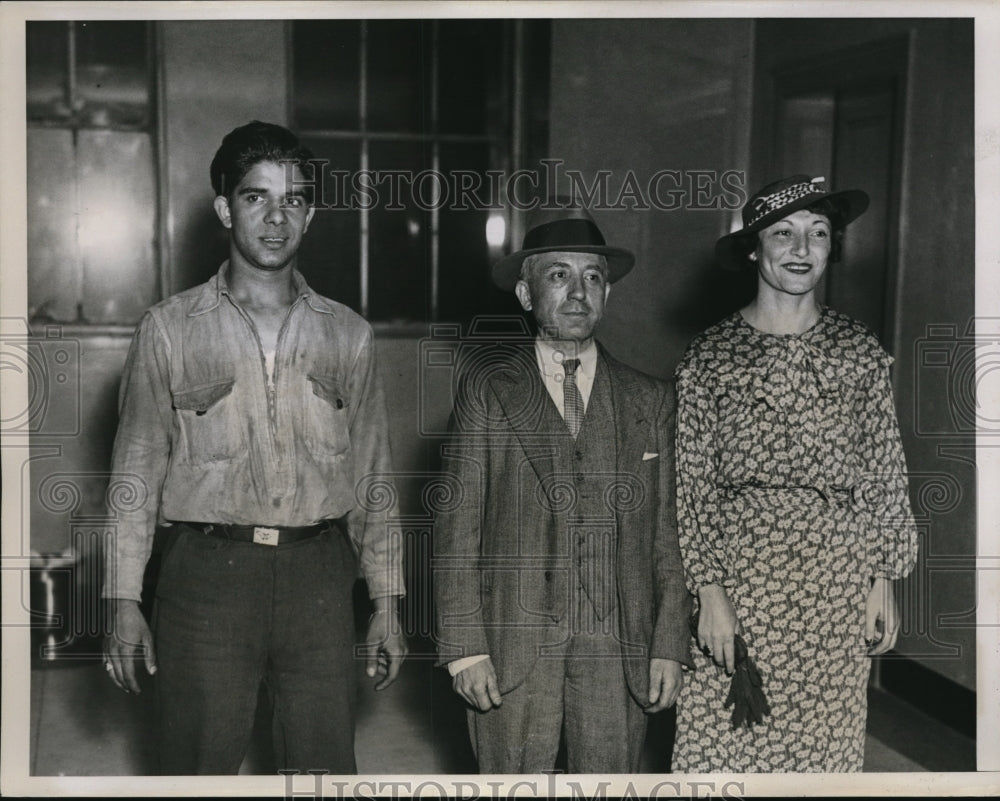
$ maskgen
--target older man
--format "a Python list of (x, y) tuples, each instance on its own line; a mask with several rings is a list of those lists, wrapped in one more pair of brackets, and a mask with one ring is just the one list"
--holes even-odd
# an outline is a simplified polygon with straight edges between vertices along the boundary
[[(121, 387), (119, 424), (112, 467), (121, 480), (134, 481), (144, 505), (121, 517), (117, 539), (108, 559), (104, 596), (112, 600), (114, 635), (108, 638), (106, 669), (119, 688), (138, 693), (137, 660), (156, 676), (156, 701), (161, 769), (167, 774), (236, 774), (249, 742), (259, 688), (263, 682), (272, 700), (278, 768), (354, 773), (354, 621), (352, 591), (359, 564), (376, 608), (368, 630), (369, 675), (383, 674), (377, 689), (394, 681), (405, 651), (394, 606), (403, 589), (399, 549), (392, 549), (386, 521), (358, 505), (355, 488), (366, 475), (389, 471), (388, 434), (384, 398), (375, 365), (371, 327), (347, 307), (313, 292), (295, 267), (297, 252), (315, 211), (303, 191), (310, 154), (287, 129), (255, 121), (226, 135), (210, 167), (215, 212), (230, 235), (229, 258), (210, 281), (167, 299), (146, 313), (133, 339)], [(162, 562), (155, 609), (155, 641), (137, 605), (157, 519), (171, 526), (170, 543)]]
[(612, 285), (632, 268), (634, 257), (626, 251), (608, 246), (587, 212), (553, 200), (541, 207), (529, 223), (522, 250), (495, 264), (493, 282), (516, 295), (537, 326), (535, 342), (520, 348), (503, 344), (471, 357), (455, 397), (453, 438), (442, 468), (460, 489), (458, 501), (439, 516), (435, 526), (435, 592), (440, 654), (452, 675), (454, 688), (469, 705), (468, 722), (481, 773), (532, 773), (553, 768), (562, 736), (570, 772), (635, 772), (639, 766), (646, 714), (672, 706), (682, 682), (682, 664), (689, 661), (689, 600), (685, 590), (675, 523), (672, 430), (675, 404), (669, 387), (616, 361), (593, 339)]

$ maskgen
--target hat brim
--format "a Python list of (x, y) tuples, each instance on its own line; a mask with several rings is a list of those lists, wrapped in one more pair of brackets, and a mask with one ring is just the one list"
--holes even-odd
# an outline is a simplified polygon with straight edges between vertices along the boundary
[(586, 246), (561, 245), (553, 247), (547, 247), (522, 250), (507, 256), (495, 263), (492, 269), (492, 279), (497, 286), (506, 291), (513, 291), (519, 278), (524, 259), (530, 256), (544, 253), (555, 252), (590, 253), (605, 256), (607, 261), (609, 283), (615, 282), (631, 271), (635, 262), (635, 256), (625, 249), (607, 246)]
[(745, 264), (746, 253), (742, 243), (747, 236), (764, 229), (797, 211), (824, 201), (833, 202), (840, 207), (844, 227), (852, 222), (867, 210), (870, 202), (869, 196), (864, 191), (851, 189), (822, 195), (813, 194), (802, 197), (761, 218), (750, 225), (722, 237), (716, 242), (715, 251), (716, 259), (724, 268), (734, 270), (741, 268)]

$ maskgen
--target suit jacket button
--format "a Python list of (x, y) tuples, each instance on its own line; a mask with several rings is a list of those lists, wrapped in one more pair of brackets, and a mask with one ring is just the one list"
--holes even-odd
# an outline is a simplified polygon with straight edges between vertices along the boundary
[(544, 572), (544, 577), (546, 581), (551, 581), (552, 579), (552, 573), (549, 569)]

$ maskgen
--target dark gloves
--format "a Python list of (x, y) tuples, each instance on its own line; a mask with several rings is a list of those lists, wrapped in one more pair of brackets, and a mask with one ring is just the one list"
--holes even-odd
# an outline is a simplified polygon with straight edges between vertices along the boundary
[[(749, 655), (747, 646), (741, 635), (737, 633), (734, 637), (735, 670), (731, 680), (730, 689), (724, 704), (725, 709), (733, 707), (732, 720), (733, 730), (738, 729), (744, 722), (749, 730), (756, 723), (763, 723), (763, 718), (771, 713), (770, 706), (763, 691), (761, 675)], [(693, 635), (697, 638), (697, 615), (690, 618), (690, 627)], [(706, 655), (712, 655), (706, 651)]]
[(733, 705), (732, 721), (733, 729), (737, 730), (744, 721), (748, 729), (752, 729), (754, 723), (762, 723), (764, 716), (769, 715), (771, 710), (762, 688), (762, 680), (760, 674), (753, 661), (749, 656), (747, 647), (742, 637), (736, 633), (734, 640), (736, 666), (731, 681), (730, 690), (724, 704), (726, 709)]

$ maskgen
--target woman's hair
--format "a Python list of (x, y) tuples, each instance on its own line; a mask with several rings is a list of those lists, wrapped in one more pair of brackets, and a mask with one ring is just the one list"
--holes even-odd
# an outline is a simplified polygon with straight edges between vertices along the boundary
[[(843, 221), (844, 217), (841, 207), (836, 203), (825, 198), (799, 210), (805, 210), (828, 218), (831, 228), (831, 248), (828, 263), (839, 263), (842, 253), (843, 236), (846, 226)], [(755, 251), (759, 243), (760, 230), (740, 237), (736, 240), (737, 246), (744, 257), (744, 266), (756, 269), (757, 264), (748, 257)]]
[(313, 154), (307, 147), (303, 146), (292, 132), (282, 126), (258, 121), (253, 121), (233, 130), (225, 136), (210, 166), (211, 183), (216, 194), (229, 197), (250, 170), (258, 163), (266, 161), (277, 163), (284, 161), (296, 161), (308, 181)]

